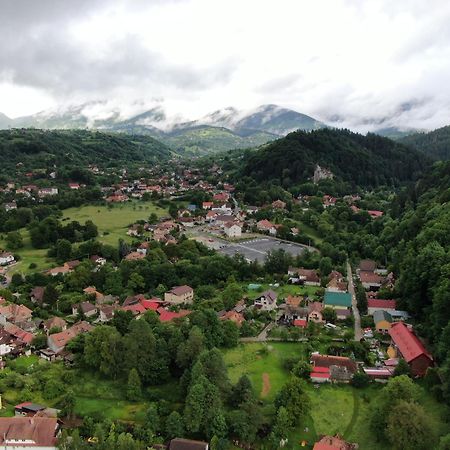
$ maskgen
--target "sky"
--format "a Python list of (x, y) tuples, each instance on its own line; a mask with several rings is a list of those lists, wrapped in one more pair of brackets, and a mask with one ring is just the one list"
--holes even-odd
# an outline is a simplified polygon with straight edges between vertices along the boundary
[(107, 117), (112, 110), (118, 110), (124, 119), (159, 104), (171, 117), (195, 119), (215, 110), (230, 106), (247, 109), (270, 103), (294, 109), (323, 121), (359, 129), (390, 126), (431, 129), (450, 124), (450, 1), (444, 0), (222, 0), (0, 0), (0, 111), (12, 118), (49, 109), (64, 109), (69, 105), (100, 101), (86, 110), (88, 114)]

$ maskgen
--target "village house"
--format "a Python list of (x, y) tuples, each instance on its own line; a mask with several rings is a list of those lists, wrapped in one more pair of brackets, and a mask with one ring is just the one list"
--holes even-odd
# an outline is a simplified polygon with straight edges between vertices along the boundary
[(209, 450), (209, 444), (206, 442), (192, 440), (188, 439), (176, 438), (172, 439), (167, 447), (167, 450)]
[(44, 417), (57, 418), (59, 410), (53, 408), (49, 408), (45, 406), (38, 404), (30, 402), (24, 402), (19, 404), (14, 407), (14, 412), (16, 417)]
[(242, 228), (240, 224), (236, 223), (226, 223), (224, 226), (224, 231), (228, 238), (237, 238), (242, 236)]
[(82, 313), (84, 316), (88, 317), (92, 317), (96, 315), (97, 315), (98, 311), (97, 307), (94, 305), (88, 302), (80, 302), (82, 303), (72, 305), (72, 313), (75, 317), (78, 313)]
[(345, 309), (350, 309), (352, 305), (352, 298), (350, 293), (344, 292), (340, 292), (326, 291), (324, 297), (324, 307), (330, 307), (336, 310)]
[(320, 278), (318, 272), (315, 270), (299, 268), (297, 272), (297, 276), (301, 284), (303, 284), (309, 286), (320, 286)]
[(286, 207), (286, 203), (279, 199), (273, 202), (272, 203), (272, 208), (277, 209), (285, 209)]
[(323, 304), (320, 302), (309, 302), (308, 305), (308, 321), (309, 321), (317, 323), (322, 323), (324, 322), (323, 317), (322, 310), (323, 312)]
[(88, 297), (92, 297), (95, 301), (96, 304), (100, 304), (103, 302), (104, 298), (104, 294), (103, 294), (98, 291), (97, 291), (95, 287), (90, 286), (83, 289), (83, 291)]
[(367, 302), (368, 306), (368, 313), (369, 315), (373, 315), (376, 311), (385, 311), (389, 313), (395, 312), (396, 308), (396, 301), (394, 300), (389, 300), (373, 298), (368, 298)]
[(210, 210), (213, 207), (214, 203), (212, 202), (206, 202), (206, 201), (202, 203), (202, 209), (206, 210)]
[(6, 203), (4, 204), (4, 208), (6, 212), (17, 209), (17, 204), (14, 200), (13, 202)]
[(0, 252), (0, 266), (4, 266), (12, 264), (15, 262), (15, 258), (13, 254), (9, 252)]
[(277, 231), (277, 230), (274, 224), (273, 224), (268, 220), (264, 219), (257, 222), (257, 230), (263, 232), (267, 232), (272, 235), (276, 235)]
[(243, 314), (239, 313), (234, 310), (233, 310), (222, 313), (219, 317), (220, 320), (229, 320), (235, 323), (238, 327), (242, 326), (243, 322), (245, 322), (245, 318), (244, 318)]
[(57, 328), (63, 331), (67, 329), (67, 323), (64, 319), (55, 316), (49, 319), (45, 320), (42, 324), (44, 331), (48, 334), (50, 330)]
[(379, 332), (382, 333), (386, 333), (391, 327), (393, 320), (392, 321), (392, 316), (387, 312), (383, 310), (378, 310), (373, 313), (373, 317), (375, 325), (375, 329)]
[(347, 292), (348, 287), (346, 282), (342, 281), (340, 281), (336, 278), (332, 278), (328, 283), (326, 288), (328, 291), (335, 292)]
[(14, 323), (19, 325), (32, 320), (32, 311), (27, 307), (23, 304), (19, 305), (11, 303), (12, 304), (4, 305), (0, 306), (0, 324), (4, 325), (8, 322)]
[(57, 354), (63, 351), (68, 342), (77, 336), (82, 333), (86, 333), (92, 330), (93, 327), (88, 323), (84, 321), (80, 321), (82, 322), (78, 322), (71, 327), (63, 331), (48, 336), (47, 341), (47, 345), (53, 352)]
[(263, 292), (259, 297), (255, 299), (254, 303), (254, 307), (263, 311), (271, 311), (277, 308), (277, 295), (274, 291), (270, 290)]
[(143, 252), (134, 251), (132, 252), (130, 252), (127, 256), (126, 254), (125, 260), (130, 261), (140, 260), (145, 258), (145, 254), (141, 253)]
[(313, 370), (311, 375), (315, 373), (328, 373), (322, 369), (317, 368), (324, 368), (329, 369), (329, 376), (329, 380), (333, 382), (342, 382), (346, 383), (350, 382), (354, 374), (357, 370), (357, 364), (350, 358), (346, 357), (327, 355), (316, 354), (312, 354), (310, 362), (313, 366)]
[(358, 449), (358, 445), (344, 441), (338, 434), (334, 436), (323, 436), (319, 441), (314, 444), (313, 450), (354, 450)]
[(35, 286), (30, 292), (30, 300), (34, 303), (42, 304), (45, 288), (40, 286)]
[(167, 310), (166, 308), (161, 307), (157, 309), (157, 313), (159, 316), (159, 320), (164, 323), (167, 322), (171, 322), (177, 319), (180, 319), (189, 315), (192, 311), (188, 310), (180, 310), (177, 312)]
[(403, 357), (410, 367), (413, 376), (425, 376), (427, 369), (433, 365), (433, 359), (431, 355), (420, 340), (415, 334), (412, 329), (402, 322), (392, 324), (389, 330), (389, 334), (392, 340), (393, 347), (401, 357)]
[(27, 448), (33, 448), (41, 450), (57, 450), (57, 445), (60, 428), (57, 418), (41, 417), (0, 417), (0, 447), (5, 450), (9, 450)]
[(174, 287), (170, 290), (164, 294), (164, 301), (174, 304), (187, 303), (193, 303), (194, 293), (193, 289), (190, 286), (184, 285)]
[(48, 188), (43, 188), (38, 190), (38, 195), (40, 198), (48, 196), (53, 196), (58, 194), (58, 188), (52, 187)]

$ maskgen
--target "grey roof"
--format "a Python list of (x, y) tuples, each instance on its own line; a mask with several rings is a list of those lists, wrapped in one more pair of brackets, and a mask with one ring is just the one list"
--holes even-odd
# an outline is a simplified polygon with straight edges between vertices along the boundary
[(386, 311), (382, 310), (376, 310), (375, 312), (374, 310), (373, 316), (375, 324), (376, 324), (379, 322), (384, 320), (390, 323), (392, 323), (392, 318), (391, 314)]

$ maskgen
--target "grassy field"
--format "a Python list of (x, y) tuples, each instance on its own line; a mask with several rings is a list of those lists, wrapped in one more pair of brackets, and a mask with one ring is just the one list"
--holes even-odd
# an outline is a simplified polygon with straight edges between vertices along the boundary
[(147, 220), (153, 212), (159, 217), (167, 215), (167, 210), (161, 208), (150, 202), (144, 202), (130, 202), (109, 206), (85, 206), (78, 208), (71, 208), (63, 211), (63, 220), (74, 220), (83, 223), (87, 220), (92, 220), (99, 230), (99, 236), (98, 240), (106, 244), (116, 245), (120, 238), (131, 241), (131, 238), (126, 234), (128, 226), (139, 220)]
[[(116, 246), (120, 238), (121, 238), (131, 243), (132, 238), (127, 235), (128, 226), (141, 219), (148, 219), (150, 214), (154, 213), (159, 217), (167, 215), (167, 211), (157, 206), (151, 202), (138, 202), (134, 201), (118, 205), (114, 205), (110, 208), (106, 206), (85, 206), (77, 208), (71, 208), (64, 211), (62, 220), (66, 221), (73, 220), (83, 223), (87, 220), (91, 220), (97, 225), (99, 232), (99, 236), (98, 240), (106, 244)], [(20, 261), (16, 264), (8, 269), (8, 274), (20, 273), (25, 275), (31, 272), (42, 271), (51, 268), (54, 264), (54, 260), (47, 257), (47, 253), (48, 249), (36, 249), (31, 246), (29, 231), (21, 228), (20, 232), (23, 238), (24, 247), (13, 252), (20, 257)], [(0, 240), (0, 249), (6, 248), (6, 244), (4, 240)], [(37, 265), (33, 270), (28, 267), (33, 263)]]
[[(300, 343), (277, 343), (279, 342), (266, 345), (261, 343), (252, 343), (242, 344), (238, 347), (225, 352), (224, 356), (228, 369), (229, 377), (234, 384), (241, 375), (245, 374), (249, 376), (256, 391), (262, 399), (272, 402), (276, 394), (288, 379), (288, 374), (283, 367), (283, 359), (290, 357), (296, 357), (300, 358), (304, 352), (304, 345)], [(263, 375), (267, 373), (270, 386), (270, 388), (266, 395), (261, 395), (263, 392)]]
[[(303, 440), (307, 443), (306, 448), (311, 448), (320, 435), (327, 434), (332, 435), (338, 433), (351, 442), (357, 442), (361, 450), (379, 450), (381, 444), (383, 449), (390, 450), (388, 444), (376, 442), (373, 434), (369, 427), (368, 419), (371, 408), (381, 389), (381, 385), (375, 384), (363, 389), (356, 389), (349, 385), (321, 385), (317, 388), (308, 383), (307, 391), (311, 401), (311, 413), (299, 429), (294, 430), (289, 437), (289, 443), (286, 448), (299, 448)], [(242, 374), (247, 374), (252, 381), (255, 391), (259, 396), (264, 405), (265, 414), (272, 415), (275, 411), (270, 405), (276, 397), (277, 393), (290, 376), (283, 366), (283, 359), (290, 357), (302, 357), (304, 353), (304, 344), (298, 343), (283, 343), (273, 342), (267, 345), (258, 343), (242, 344), (238, 347), (224, 352), (224, 357), (231, 381), (235, 383)], [(445, 415), (445, 406), (437, 402), (426, 390), (422, 388), (422, 397), (420, 402), (424, 407), (429, 418), (436, 435), (442, 435), (448, 432), (444, 419)], [(263, 389), (265, 373), (270, 385), (270, 391), (264, 395)]]
[[(25, 275), (31, 272), (47, 270), (52, 266), (53, 260), (47, 257), (47, 253), (48, 249), (34, 249), (31, 245), (28, 229), (21, 229), (20, 232), (23, 238), (23, 247), (13, 252), (16, 255), (20, 256), (20, 261), (19, 261), (8, 269), (8, 273), (12, 274), (16, 273), (20, 273)], [(5, 248), (6, 244), (4, 241), (0, 240), (0, 248)], [(36, 264), (36, 268), (30, 270), (29, 266), (33, 263)]]

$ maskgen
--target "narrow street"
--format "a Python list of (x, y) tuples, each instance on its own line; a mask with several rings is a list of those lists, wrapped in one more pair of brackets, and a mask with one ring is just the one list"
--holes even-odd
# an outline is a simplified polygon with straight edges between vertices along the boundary
[(361, 320), (359, 310), (358, 310), (356, 297), (351, 266), (347, 260), (347, 268), (348, 290), (351, 295), (352, 299), (352, 308), (354, 319), (354, 328), (355, 326), (354, 333), (355, 335), (354, 340), (359, 342), (363, 335), (361, 325)]

